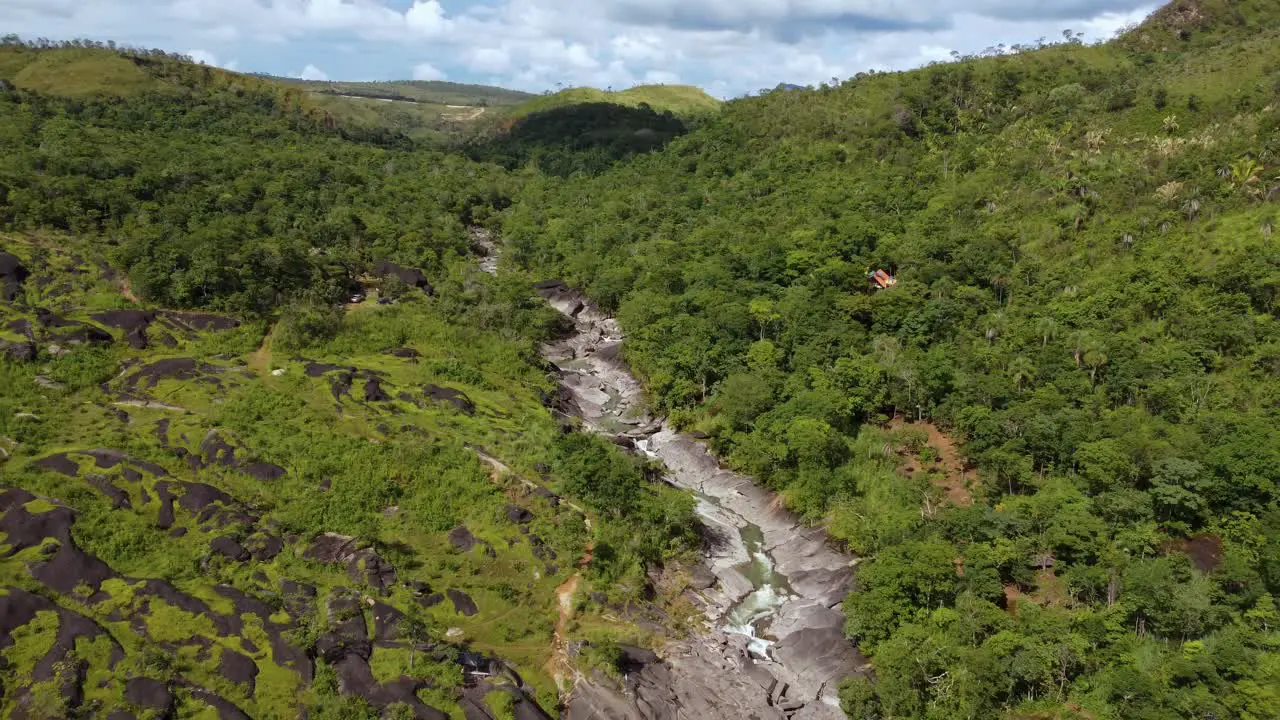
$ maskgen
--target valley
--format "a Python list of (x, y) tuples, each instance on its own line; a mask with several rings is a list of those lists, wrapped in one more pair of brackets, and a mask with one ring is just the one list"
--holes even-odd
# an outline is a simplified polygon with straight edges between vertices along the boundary
[(656, 83), (618, 91), (571, 87), (538, 95), (461, 83), (304, 81), (220, 70), (177, 53), (89, 40), (0, 41), (0, 451), (0, 714), (17, 718), (245, 718), (501, 720), (890, 720), (1266, 720), (1280, 711), (1280, 244), (1280, 3), (1276, 0), (1174, 0), (1106, 42), (1085, 43), (1077, 32), (900, 72), (867, 72), (809, 87), (787, 85), (722, 102), (694, 86)]

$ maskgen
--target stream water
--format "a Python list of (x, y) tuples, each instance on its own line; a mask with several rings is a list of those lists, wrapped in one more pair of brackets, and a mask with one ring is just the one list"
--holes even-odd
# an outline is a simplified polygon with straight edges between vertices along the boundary
[[(580, 418), (589, 430), (623, 441), (665, 466), (668, 483), (692, 491), (698, 499), (696, 510), (712, 540), (704, 554), (705, 564), (717, 581), (698, 595), (708, 622), (708, 637), (716, 648), (715, 636), (739, 636), (754, 661), (743, 666), (748, 686), (765, 689), (760, 717), (839, 718), (835, 689), (840, 679), (861, 669), (863, 660), (842, 634), (843, 617), (837, 608), (851, 586), (853, 558), (831, 549), (822, 530), (805, 527), (779, 506), (776, 498), (744, 476), (723, 469), (701, 441), (677, 432), (648, 413), (641, 386), (619, 357), (623, 334), (615, 320), (596, 310), (581, 294), (558, 283), (539, 283), (539, 292), (552, 306), (574, 322), (573, 333), (543, 348), (542, 356), (559, 369), (562, 389), (561, 411)], [(720, 660), (712, 658), (702, 666), (676, 664), (686, 682), (700, 686), (703, 696), (685, 698), (684, 716), (740, 718), (743, 710), (754, 714), (756, 707), (738, 698), (722, 698), (725, 693), (742, 694), (741, 678), (724, 678)], [(487, 253), (481, 269), (492, 273), (496, 268), (497, 246), (485, 237), (476, 241)], [(778, 685), (760, 681), (760, 669)], [(671, 694), (685, 697), (685, 689), (675, 688)], [(792, 706), (784, 715), (777, 707)], [(690, 704), (704, 706), (695, 712)]]
[(739, 530), (751, 560), (738, 568), (752, 584), (753, 590), (728, 612), (724, 619), (722, 628), (725, 632), (744, 635), (749, 638), (748, 651), (759, 657), (767, 657), (772, 640), (767, 636), (769, 623), (790, 596), (786, 577), (775, 571), (772, 559), (763, 549), (763, 533), (757, 526), (747, 525)]

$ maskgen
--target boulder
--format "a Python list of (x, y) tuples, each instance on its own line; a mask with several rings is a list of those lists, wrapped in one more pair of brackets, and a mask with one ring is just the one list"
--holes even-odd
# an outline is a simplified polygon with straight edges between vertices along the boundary
[(259, 671), (257, 664), (249, 657), (229, 649), (223, 648), (219, 664), (219, 671), (222, 676), (233, 683), (248, 687), (248, 693), (252, 696), (254, 692), (256, 679)]
[(19, 258), (7, 252), (0, 252), (0, 296), (6, 301), (11, 302), (19, 297), (22, 291), (22, 285), (30, 274)]
[(429, 384), (424, 387), (424, 394), (433, 401), (447, 403), (452, 405), (461, 412), (472, 417), (475, 413), (475, 405), (466, 394), (458, 390)]
[(705, 590), (715, 585), (717, 579), (715, 575), (709, 568), (702, 564), (697, 564), (690, 572), (689, 581), (692, 588), (699, 590)]
[(387, 260), (382, 260), (375, 263), (372, 269), (373, 274), (380, 277), (395, 276), (407, 285), (420, 289), (428, 295), (434, 295), (434, 290), (421, 270), (401, 266)]
[(0, 340), (0, 354), (8, 357), (12, 360), (19, 362), (34, 362), (37, 358), (38, 351), (35, 343), (28, 341), (19, 341), (13, 342)]
[(507, 519), (511, 522), (518, 524), (526, 524), (530, 522), (534, 519), (534, 515), (528, 510), (522, 507), (516, 505), (508, 504), (505, 508), (505, 512)]
[(176, 704), (174, 696), (164, 681), (143, 677), (136, 677), (128, 680), (125, 684), (125, 698), (129, 703), (156, 711), (156, 715), (163, 718), (172, 717)]
[(457, 612), (468, 617), (478, 614), (478, 607), (472, 598), (466, 593), (460, 590), (450, 588), (446, 592), (447, 595)]
[(366, 401), (371, 402), (385, 402), (391, 400), (391, 396), (382, 389), (380, 380), (376, 377), (369, 377), (364, 386), (364, 392)]
[(355, 538), (331, 533), (326, 533), (315, 538), (310, 547), (302, 554), (305, 558), (320, 562), (345, 565), (349, 577), (356, 582), (364, 582), (373, 588), (385, 594), (396, 584), (396, 573), (395, 568), (372, 549), (359, 547)]
[(222, 555), (236, 562), (244, 562), (249, 560), (251, 556), (249, 552), (239, 542), (229, 537), (223, 536), (212, 539), (209, 544), (212, 552)]
[(284, 476), (286, 473), (285, 469), (272, 463), (264, 462), (258, 462), (250, 463), (240, 468), (241, 472), (260, 481), (269, 481), (276, 480)]
[(450, 542), (454, 548), (462, 552), (466, 552), (472, 549), (476, 542), (475, 538), (466, 526), (459, 525), (459, 526), (450, 531), (448, 537)]

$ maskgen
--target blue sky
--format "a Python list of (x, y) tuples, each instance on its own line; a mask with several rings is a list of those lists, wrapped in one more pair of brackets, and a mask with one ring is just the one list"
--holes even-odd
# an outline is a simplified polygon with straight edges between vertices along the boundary
[(15, 32), (27, 38), (91, 37), (188, 53), (205, 62), (237, 70), (336, 80), (442, 79), (500, 85), (535, 92), (566, 86), (622, 87), (655, 82), (697, 84), (724, 98), (786, 83), (813, 84), (867, 70), (904, 69), (947, 58), (952, 49), (966, 54), (999, 44), (1031, 43), (1041, 37), (1058, 38), (1066, 27), (1085, 33), (1087, 39), (1105, 39), (1154, 10), (1151, 0), (633, 0), (0, 0), (0, 32)]

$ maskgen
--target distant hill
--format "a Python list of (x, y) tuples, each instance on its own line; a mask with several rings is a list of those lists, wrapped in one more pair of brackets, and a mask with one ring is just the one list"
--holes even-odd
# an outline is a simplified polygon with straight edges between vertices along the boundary
[(588, 88), (572, 88), (531, 99), (502, 114), (495, 114), (477, 130), (466, 146), (473, 159), (498, 163), (510, 169), (531, 165), (546, 174), (564, 177), (581, 172), (596, 174), (636, 155), (659, 150), (673, 139), (686, 133), (690, 126), (717, 113), (723, 103), (696, 87), (679, 85), (648, 85), (617, 92)]
[(309, 91), (319, 94), (338, 95), (348, 97), (423, 103), (450, 106), (509, 107), (518, 105), (536, 96), (531, 93), (490, 86), (437, 81), (389, 81), (381, 82), (312, 81), (289, 78), (272, 78), (280, 82), (302, 86)]
[(535, 96), (531, 94), (497, 87), (434, 81), (397, 81), (379, 82), (307, 81), (289, 78), (270, 78), (276, 82), (305, 89), (311, 100), (343, 122), (364, 127), (388, 127), (419, 141), (448, 141), (470, 133), (476, 122), (495, 115), (501, 115)]
[(584, 87), (566, 89), (559, 92), (531, 99), (514, 109), (510, 114), (514, 117), (524, 117), (534, 113), (567, 106), (594, 103), (607, 103), (629, 107), (649, 106), (656, 111), (669, 111), (677, 115), (690, 115), (716, 111), (723, 103), (699, 88), (686, 85), (644, 85), (616, 92)]
[(165, 61), (177, 60), (180, 56), (154, 51), (140, 51), (135, 55), (105, 48), (85, 47), (64, 47), (41, 49), (18, 45), (0, 45), (0, 78), (17, 89), (64, 97), (129, 97), (148, 92), (176, 91), (183, 82), (162, 70)]
[(510, 121), (548, 110), (603, 102), (628, 109), (648, 105), (652, 110), (687, 117), (715, 111), (722, 103), (698, 88), (678, 85), (640, 86), (619, 93), (589, 88), (574, 88), (543, 96), (498, 87), (437, 81), (397, 81), (377, 82), (311, 81), (260, 74), (242, 74), (194, 63), (184, 56), (157, 50), (132, 49), (87, 42), (45, 48), (19, 44), (0, 45), (0, 80), (20, 90), (70, 98), (133, 97), (149, 93), (192, 94), (210, 86), (238, 88), (275, 95), (295, 107), (356, 133), (393, 133), (421, 142), (452, 143), (509, 126)]

